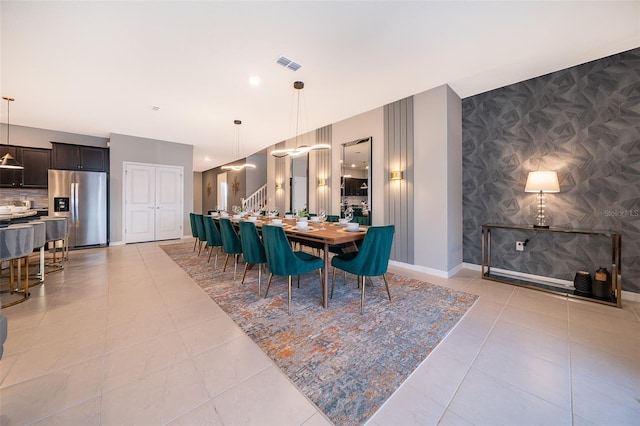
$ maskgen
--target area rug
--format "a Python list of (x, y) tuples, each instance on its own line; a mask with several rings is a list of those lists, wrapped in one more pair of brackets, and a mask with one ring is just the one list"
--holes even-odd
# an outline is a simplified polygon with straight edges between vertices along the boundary
[[(214, 260), (207, 264), (206, 255), (196, 256), (191, 242), (161, 246), (166, 253), (198, 283), (213, 300), (244, 330), (290, 379), (333, 423), (341, 425), (359, 425), (368, 420), (449, 332), (475, 302), (477, 296), (389, 273), (387, 277), (392, 297), (389, 302), (382, 279), (374, 278), (367, 288), (364, 315), (360, 314), (360, 294), (355, 277), (348, 275), (345, 284), (342, 273), (337, 273), (335, 290), (328, 309), (322, 308), (322, 293), (318, 272), (301, 276), (299, 289), (295, 278), (292, 293), (291, 315), (287, 314), (287, 277), (274, 277), (267, 298), (257, 295), (257, 269), (249, 270), (244, 284), (240, 284), (244, 262), (239, 262), (237, 280), (233, 281), (233, 265), (222, 272), (224, 257), (219, 259), (218, 270), (214, 270)], [(262, 296), (265, 290), (268, 274), (262, 274)]]

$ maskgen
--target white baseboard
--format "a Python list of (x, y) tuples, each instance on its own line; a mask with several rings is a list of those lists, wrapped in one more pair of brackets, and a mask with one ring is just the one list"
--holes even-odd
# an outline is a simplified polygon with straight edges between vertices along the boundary
[(419, 265), (415, 265), (409, 264), (402, 262), (390, 260), (389, 265), (396, 267), (400, 269), (428, 274), (444, 278), (450, 278), (465, 268), (462, 263), (456, 266), (448, 271), (444, 271)]
[(125, 245), (124, 241), (110, 241), (109, 246), (116, 246)]

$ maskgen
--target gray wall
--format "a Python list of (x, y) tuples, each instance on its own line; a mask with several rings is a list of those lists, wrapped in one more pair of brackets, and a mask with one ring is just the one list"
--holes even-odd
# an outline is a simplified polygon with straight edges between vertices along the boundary
[(184, 192), (183, 235), (191, 235), (189, 219), (189, 212), (193, 212), (193, 192), (194, 188), (193, 179), (193, 146), (182, 144), (111, 133), (110, 140), (110, 220), (111, 243), (123, 242), (124, 238), (123, 233), (123, 161), (162, 165), (179, 166), (184, 167)]
[[(640, 48), (463, 99), (463, 152), (464, 262), (481, 263), (481, 224), (488, 223), (532, 224), (535, 213), (536, 195), (523, 192), (528, 172), (534, 170), (557, 170), (560, 182), (560, 193), (547, 195), (547, 207), (553, 226), (593, 229), (612, 229), (622, 232), (623, 257), (622, 261), (623, 289), (640, 293), (640, 71)], [(571, 281), (577, 270), (595, 271), (599, 266), (611, 263), (606, 239), (569, 236), (560, 239), (541, 234), (531, 241), (523, 253), (515, 253), (514, 241), (522, 236), (504, 234), (493, 247), (492, 265)]]

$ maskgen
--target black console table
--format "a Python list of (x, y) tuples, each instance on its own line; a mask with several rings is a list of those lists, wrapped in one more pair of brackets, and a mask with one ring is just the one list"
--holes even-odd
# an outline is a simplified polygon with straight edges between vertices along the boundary
[[(621, 234), (615, 231), (603, 230), (589, 230), (554, 228), (535, 228), (531, 226), (503, 224), (483, 224), (482, 229), (482, 278), (495, 281), (526, 287), (599, 303), (621, 308), (622, 277), (621, 266)], [(611, 244), (611, 282), (613, 297), (609, 300), (602, 299), (579, 293), (570, 288), (563, 288), (534, 281), (523, 278), (500, 275), (491, 272), (491, 232), (495, 229), (526, 231), (534, 233), (569, 234), (578, 234), (608, 238)]]

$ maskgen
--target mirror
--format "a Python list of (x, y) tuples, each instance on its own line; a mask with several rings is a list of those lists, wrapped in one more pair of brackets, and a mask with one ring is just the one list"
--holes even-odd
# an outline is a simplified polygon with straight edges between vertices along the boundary
[(350, 207), (353, 212), (353, 217), (352, 221), (365, 225), (371, 225), (371, 207), (370, 203), (371, 185), (371, 147), (372, 137), (360, 139), (342, 144), (341, 191), (341, 217), (344, 217), (345, 210)]
[(291, 163), (292, 171), (291, 175), (290, 208), (290, 212), (298, 212), (303, 210), (307, 210), (308, 204), (308, 154), (296, 157), (293, 157)]

